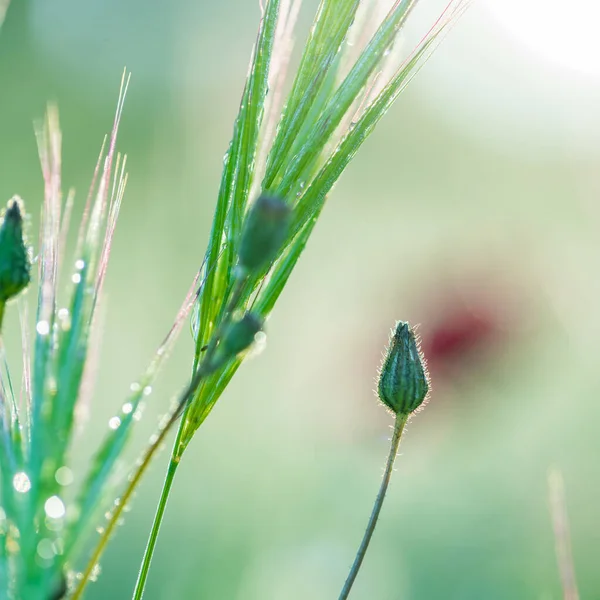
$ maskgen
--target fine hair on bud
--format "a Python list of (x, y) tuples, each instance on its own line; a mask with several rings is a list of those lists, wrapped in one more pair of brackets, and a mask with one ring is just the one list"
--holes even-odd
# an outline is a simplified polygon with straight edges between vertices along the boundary
[(269, 265), (277, 256), (285, 241), (289, 231), (292, 213), (291, 208), (281, 199), (272, 195), (262, 193), (256, 200), (247, 213), (242, 229), (239, 250), (239, 265), (247, 273), (256, 272)]
[(378, 395), (383, 404), (398, 415), (409, 415), (421, 406), (427, 396), (429, 389), (429, 381), (424, 360), (414, 331), (407, 322), (399, 321), (392, 333), (389, 346), (381, 368), (378, 384)]
[(23, 232), (23, 204), (19, 197), (15, 197), (9, 201), (0, 225), (0, 302), (5, 302), (19, 293), (29, 284), (31, 277), (31, 263)]

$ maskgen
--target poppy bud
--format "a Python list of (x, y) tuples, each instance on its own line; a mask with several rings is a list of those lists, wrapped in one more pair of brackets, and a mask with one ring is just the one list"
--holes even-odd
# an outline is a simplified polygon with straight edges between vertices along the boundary
[(396, 326), (380, 374), (378, 385), (378, 394), (381, 401), (396, 414), (408, 415), (417, 409), (424, 401), (428, 393), (429, 385), (423, 359), (419, 349), (415, 335), (408, 323), (400, 321)]
[(246, 312), (241, 319), (231, 322), (225, 329), (217, 349), (216, 362), (228, 360), (238, 355), (251, 346), (255, 339), (256, 334), (262, 330), (263, 324), (263, 320), (255, 314), (250, 312)]
[(23, 234), (23, 222), (21, 201), (16, 196), (9, 203), (0, 226), (0, 303), (4, 303), (24, 289), (30, 283), (30, 272), (31, 266), (28, 251), (25, 244)]
[(262, 194), (251, 207), (245, 219), (242, 230), (239, 251), (239, 266), (247, 272), (255, 272), (268, 265), (274, 260), (286, 239), (291, 221), (291, 208), (280, 199), (273, 196)]

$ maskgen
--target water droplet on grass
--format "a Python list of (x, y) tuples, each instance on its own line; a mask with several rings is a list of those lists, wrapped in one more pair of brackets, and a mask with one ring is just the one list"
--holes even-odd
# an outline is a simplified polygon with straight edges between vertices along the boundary
[(92, 582), (98, 581), (97, 580), (101, 573), (101, 568), (99, 564), (97, 564), (99, 563), (95, 564), (90, 573), (89, 580)]
[(66, 510), (65, 506), (63, 502), (59, 497), (55, 495), (48, 498), (44, 505), (44, 509), (48, 517), (52, 519), (60, 519), (65, 516)]
[(56, 471), (55, 475), (55, 479), (59, 485), (64, 486), (68, 486), (73, 482), (74, 478), (73, 474), (70, 468), (66, 467), (67, 466), (62, 466)]
[(39, 335), (48, 335), (50, 331), (50, 326), (48, 322), (48, 321), (43, 320), (38, 322), (36, 326), (36, 330)]
[(31, 482), (29, 478), (25, 472), (21, 471), (16, 473), (13, 478), (13, 486), (17, 492), (22, 493), (27, 493), (31, 488)]
[(38, 543), (37, 548), (37, 553), (39, 557), (45, 560), (52, 560), (55, 554), (54, 548), (51, 540), (44, 538)]
[(118, 429), (118, 428), (121, 424), (121, 420), (119, 417), (115, 416), (109, 420), (109, 427), (114, 430)]

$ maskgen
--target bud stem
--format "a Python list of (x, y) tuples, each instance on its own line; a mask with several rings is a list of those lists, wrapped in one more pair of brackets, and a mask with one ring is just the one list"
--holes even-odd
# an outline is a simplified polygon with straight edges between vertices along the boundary
[(383, 477), (369, 520), (368, 524), (354, 561), (339, 597), (339, 600), (346, 600), (348, 597), (361, 566), (376, 526), (385, 497), (390, 480), (404, 427), (409, 415), (397, 414), (395, 420), (394, 429), (391, 441), (390, 449)]

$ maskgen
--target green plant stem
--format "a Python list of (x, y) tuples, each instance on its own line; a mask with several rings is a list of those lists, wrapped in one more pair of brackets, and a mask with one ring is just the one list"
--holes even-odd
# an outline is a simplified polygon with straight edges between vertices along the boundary
[(404, 427), (409, 415), (397, 414), (389, 453), (383, 477), (371, 514), (368, 524), (354, 561), (339, 597), (339, 600), (346, 600), (348, 597), (354, 582), (362, 564), (381, 511), (393, 469), (393, 467)]
[[(185, 428), (179, 426), (171, 457), (153, 522), (135, 586), (132, 600), (142, 600), (148, 574), (163, 518), (181, 456), (177, 451), (180, 445)], [(236, 279), (225, 312), (225, 316), (213, 335), (206, 351), (205, 361), (211, 365), (215, 353), (216, 345), (220, 338), (224, 328), (231, 318), (233, 312), (241, 297), (247, 282), (247, 276)]]
[(73, 594), (72, 600), (79, 600), (95, 566), (97, 563), (116, 525), (122, 512), (129, 501), (134, 491), (150, 463), (151, 460), (155, 453), (161, 446), (168, 432), (177, 419), (179, 410), (173, 412), (169, 420), (165, 426), (161, 428), (160, 432), (155, 440), (147, 449), (138, 467), (128, 483), (127, 487), (121, 497), (119, 504), (115, 507), (100, 539)]
[[(99, 559), (116, 525), (120, 516), (156, 452), (161, 446), (165, 439), (167, 434), (181, 415), (187, 404), (192, 398), (203, 378), (211, 374), (223, 366), (222, 361), (213, 360), (218, 339), (224, 327), (225, 322), (222, 322), (210, 343), (204, 360), (195, 373), (188, 386), (171, 412), (165, 424), (160, 427), (158, 435), (147, 448), (139, 465), (130, 479), (118, 505), (114, 509), (101, 537), (72, 596), (71, 600), (79, 600), (95, 566)], [(166, 476), (157, 511), (134, 593), (134, 598), (141, 598), (151, 560), (173, 480), (175, 467), (172, 474)], [(237, 280), (233, 289), (224, 321), (230, 319), (235, 305), (240, 300), (247, 278)], [(175, 449), (179, 443), (183, 430), (180, 426), (177, 436)], [(180, 457), (174, 454), (169, 466), (170, 472), (174, 460), (178, 462)]]
[(141, 600), (143, 595), (148, 574), (165, 510), (180, 459), (175, 452), (179, 445), (184, 428), (179, 427), (170, 461), (168, 467), (163, 486), (145, 551), (132, 598), (132, 600)]
[(123, 511), (156, 452), (162, 445), (168, 433), (179, 417), (183, 409), (193, 396), (200, 383), (205, 376), (209, 375), (222, 365), (208, 362), (207, 364), (203, 363), (198, 369), (164, 424), (160, 428), (158, 433), (146, 450), (137, 468), (129, 480), (126, 488), (120, 498), (119, 502), (112, 511), (111, 516), (73, 594), (71, 600), (79, 600), (95, 566), (99, 559)]

